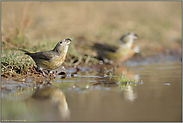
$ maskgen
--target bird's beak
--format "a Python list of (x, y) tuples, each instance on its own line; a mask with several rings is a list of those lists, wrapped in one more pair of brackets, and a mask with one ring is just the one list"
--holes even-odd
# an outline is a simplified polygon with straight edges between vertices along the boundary
[(136, 36), (138, 39), (138, 35), (136, 34), (133, 35)]
[(67, 38), (66, 40), (65, 38), (65, 42), (68, 44), (72, 43), (71, 42), (71, 39)]

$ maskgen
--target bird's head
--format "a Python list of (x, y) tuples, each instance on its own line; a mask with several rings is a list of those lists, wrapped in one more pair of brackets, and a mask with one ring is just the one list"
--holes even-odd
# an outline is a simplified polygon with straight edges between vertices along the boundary
[(132, 32), (129, 33), (124, 35), (117, 41), (117, 42), (121, 44), (132, 43), (133, 43), (134, 40), (138, 39), (138, 35)]
[(67, 53), (69, 44), (71, 43), (71, 39), (67, 38), (68, 39), (64, 39), (60, 41), (59, 41), (53, 50), (54, 51), (60, 54), (61, 53)]

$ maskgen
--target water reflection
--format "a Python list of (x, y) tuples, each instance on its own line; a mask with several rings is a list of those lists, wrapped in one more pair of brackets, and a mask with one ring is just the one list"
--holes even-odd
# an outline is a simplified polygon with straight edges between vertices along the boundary
[(65, 121), (69, 119), (70, 117), (70, 113), (67, 102), (65, 96), (65, 95), (62, 90), (61, 90), (55, 86), (50, 84), (44, 84), (37, 88), (35, 92), (33, 94), (31, 98), (26, 101), (30, 114), (32, 114), (35, 119), (39, 121)]
[[(133, 100), (137, 99), (137, 93), (134, 89), (135, 86), (137, 86), (137, 84), (141, 84), (140, 79), (140, 75), (134, 74), (133, 71), (129, 71), (127, 67), (123, 66), (121, 66), (117, 68), (116, 67), (115, 72), (114, 70), (113, 68), (109, 68), (105, 69), (103, 73), (103, 77), (97, 77), (95, 83), (93, 83), (94, 86), (98, 85), (105, 86), (102, 88), (109, 87), (113, 87), (118, 86), (122, 93), (122, 97), (127, 100), (131, 101), (135, 101)], [(113, 71), (114, 71), (114, 72), (110, 72)]]
[[(70, 91), (66, 92), (67, 98), (68, 103), (72, 113), (70, 121), (96, 121), (101, 122), (108, 121), (108, 122), (112, 121), (117, 122), (121, 121), (126, 122), (132, 122), (139, 121), (137, 122), (160, 121), (181, 121), (181, 87), (181, 64), (176, 67), (176, 66), (172, 69), (161, 69), (162, 66), (155, 66), (159, 69), (154, 68), (154, 66), (143, 66), (137, 67), (132, 70), (117, 68), (118, 74), (114, 75), (115, 74), (108, 72), (104, 72), (111, 69), (107, 68), (102, 74), (103, 70), (99, 75), (102, 77), (96, 77), (95, 80), (97, 81), (89, 82), (93, 85), (86, 91), (86, 89), (82, 89), (78, 90), (70, 89)], [(122, 80), (119, 74), (125, 71), (124, 75), (129, 78), (128, 80), (121, 82), (120, 79)], [(130, 77), (138, 82), (133, 83)], [(83, 87), (78, 84), (78, 88)], [(171, 66), (167, 66), (168, 68)]]
[(126, 100), (133, 101), (137, 98), (137, 93), (138, 92), (134, 91), (133, 86), (129, 85), (128, 85), (124, 88), (123, 93), (124, 91), (123, 95), (124, 93), (124, 97)]

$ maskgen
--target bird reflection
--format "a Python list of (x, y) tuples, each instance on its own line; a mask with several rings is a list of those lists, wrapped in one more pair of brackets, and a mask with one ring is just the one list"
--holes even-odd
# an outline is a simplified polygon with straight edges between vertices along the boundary
[(140, 79), (140, 76), (133, 73), (133, 71), (129, 71), (127, 67), (123, 66), (121, 66), (115, 69), (112, 67), (111, 67), (104, 65), (106, 66), (102, 68), (101, 66), (100, 71), (103, 76), (102, 78), (96, 78), (97, 82), (91, 83), (94, 85), (103, 85), (108, 87), (117, 86), (119, 87), (122, 92), (123, 96), (126, 100), (133, 101), (137, 98), (137, 93), (138, 92), (134, 91), (134, 86), (135, 86), (139, 83)]
[(134, 89), (132, 85), (126, 85), (124, 89), (123, 87), (123, 91), (122, 89), (124, 96), (124, 97), (126, 100), (133, 101), (137, 98), (137, 94), (134, 90)]
[(36, 121), (68, 121), (69, 117), (70, 117), (70, 113), (67, 102), (66, 101), (65, 95), (60, 89), (53, 85), (49, 84), (44, 84), (37, 88), (35, 92), (33, 94), (31, 98), (27, 100), (27, 105), (30, 112)]

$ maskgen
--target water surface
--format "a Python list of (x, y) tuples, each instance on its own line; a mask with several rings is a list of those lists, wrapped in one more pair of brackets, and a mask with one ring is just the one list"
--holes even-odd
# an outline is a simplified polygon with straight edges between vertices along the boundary
[[(182, 85), (182, 68), (181, 63), (177, 63), (173, 64), (158, 65), (138, 66), (134, 66), (130, 68), (117, 68), (116, 73), (114, 74), (104, 74), (94, 71), (87, 72), (84, 70), (72, 76), (68, 74), (65, 79), (58, 77), (50, 82), (53, 84), (38, 85), (26, 81), (23, 85), (29, 84), (30, 90), (27, 86), (27, 91), (19, 93), (18, 89), (14, 90), (2, 90), (2, 120), (12, 120), (35, 121), (162, 121), (166, 122), (171, 121), (182, 121), (182, 97), (181, 93)], [(129, 81), (121, 83), (119, 77), (123, 71), (125, 76), (129, 77)], [(18, 83), (14, 83), (9, 85), (4, 82), (4, 86), (14, 86)], [(23, 88), (21, 81), (19, 87)]]

